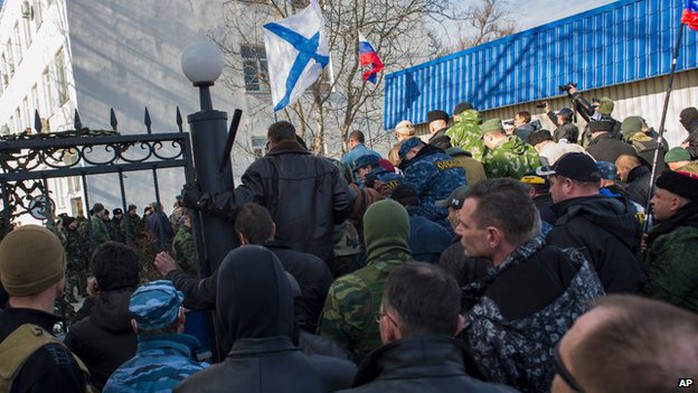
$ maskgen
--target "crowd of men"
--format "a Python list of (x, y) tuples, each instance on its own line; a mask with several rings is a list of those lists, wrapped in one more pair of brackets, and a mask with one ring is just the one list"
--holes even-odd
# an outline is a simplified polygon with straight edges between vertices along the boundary
[[(367, 147), (361, 131), (352, 132), (342, 161), (311, 155), (291, 124), (282, 120), (269, 127), (267, 153), (247, 168), (237, 189), (215, 195), (185, 186), (179, 204), (202, 214), (226, 217), (233, 224), (241, 246), (231, 251), (208, 277), (199, 277), (193, 247), (184, 252), (177, 244), (174, 227), (159, 205), (154, 207), (143, 230), (134, 205), (115, 225), (101, 204), (95, 204), (86, 231), (67, 216), (58, 232), (33, 225), (18, 227), (0, 242), (0, 280), (10, 299), (0, 316), (0, 392), (84, 391), (125, 392), (619, 392), (667, 392), (690, 386), (698, 366), (698, 196), (698, 110), (690, 107), (679, 114), (688, 138), (672, 150), (640, 116), (613, 119), (613, 101), (605, 96), (590, 103), (572, 85), (568, 86), (573, 108), (544, 108), (555, 130), (542, 129), (527, 111), (516, 113), (513, 124), (486, 119), (468, 102), (458, 104), (450, 115), (442, 110), (429, 111), (429, 135), (419, 136), (410, 121), (401, 121), (395, 128), (396, 143), (386, 158)], [(198, 340), (184, 332), (186, 309), (214, 311), (216, 345), (222, 358), (196, 359)], [(62, 341), (52, 334), (54, 301), (76, 285), (86, 287), (87, 298)], [(90, 258), (91, 277), (65, 278), (75, 257), (71, 237), (97, 244)], [(142, 239), (148, 231), (157, 251), (142, 254), (129, 239)], [(575, 113), (588, 121), (584, 130), (576, 128)], [(189, 227), (187, 214), (182, 215), (180, 230)]]

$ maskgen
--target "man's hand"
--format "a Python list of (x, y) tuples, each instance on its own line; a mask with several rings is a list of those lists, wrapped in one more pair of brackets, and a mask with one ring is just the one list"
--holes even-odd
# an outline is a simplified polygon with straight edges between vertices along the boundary
[(546, 114), (551, 112), (552, 111), (552, 107), (550, 106), (549, 102), (546, 101), (545, 103), (544, 110)]
[(154, 260), (154, 264), (161, 276), (164, 278), (172, 271), (177, 270), (177, 265), (175, 260), (170, 256), (168, 252), (164, 251), (156, 255)]
[(574, 85), (570, 85), (568, 92), (569, 95), (573, 95), (577, 93), (578, 91), (578, 90)]

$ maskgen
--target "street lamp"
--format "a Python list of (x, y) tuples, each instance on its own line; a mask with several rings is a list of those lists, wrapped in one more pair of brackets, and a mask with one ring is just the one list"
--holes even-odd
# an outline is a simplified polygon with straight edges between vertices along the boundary
[[(201, 110), (187, 116), (190, 127), (194, 162), (198, 187), (201, 192), (213, 194), (233, 191), (232, 169), (227, 156), (230, 152), (225, 149), (227, 137), (227, 113), (213, 109), (209, 88), (221, 74), (223, 65), (223, 56), (219, 48), (212, 41), (199, 41), (187, 46), (181, 56), (181, 65), (184, 73), (194, 86), (199, 88)], [(197, 230), (193, 231), (198, 238), (196, 244), (204, 247), (199, 253), (200, 259), (199, 264), (202, 277), (210, 275), (220, 264), (229, 251), (238, 245), (233, 223), (223, 218), (204, 214), (192, 214), (192, 224)]]

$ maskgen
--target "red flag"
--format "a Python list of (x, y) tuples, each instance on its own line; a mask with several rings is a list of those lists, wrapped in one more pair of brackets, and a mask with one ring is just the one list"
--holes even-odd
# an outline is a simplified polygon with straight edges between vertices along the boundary
[(698, 31), (698, 0), (686, 0), (685, 5), (681, 19), (681, 23), (686, 25), (692, 29)]

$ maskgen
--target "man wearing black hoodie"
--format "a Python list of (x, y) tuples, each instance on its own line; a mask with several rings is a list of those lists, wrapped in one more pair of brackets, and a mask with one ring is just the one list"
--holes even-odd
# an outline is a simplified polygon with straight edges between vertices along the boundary
[(95, 298), (86, 300), (83, 308), (89, 312), (90, 316), (72, 325), (65, 340), (66, 345), (85, 362), (91, 374), (94, 386), (101, 390), (109, 377), (117, 368), (135, 354), (137, 347), (137, 338), (131, 326), (131, 315), (128, 308), (131, 296), (139, 283), (140, 264), (135, 249), (120, 243), (109, 241), (99, 246), (92, 257), (93, 270), (99, 290)]
[(642, 293), (647, 280), (640, 258), (640, 246), (641, 230), (639, 222), (634, 218), (634, 213), (628, 206), (617, 200), (599, 195), (600, 174), (594, 161), (585, 153), (569, 153), (559, 159), (553, 167), (539, 168), (538, 174), (550, 176), (550, 192), (555, 203), (552, 208), (558, 217), (546, 238), (547, 244), (562, 247), (572, 247), (579, 248), (593, 265), (607, 293)]
[(688, 133), (687, 138), (682, 142), (681, 147), (685, 148), (690, 154), (692, 160), (698, 160), (698, 110), (694, 107), (687, 107), (680, 114), (680, 121)]
[(335, 391), (349, 386), (355, 370), (348, 362), (337, 359), (316, 356), (308, 357), (297, 347), (293, 345), (294, 325), (293, 298), (290, 284), (278, 259), (273, 253), (264, 247), (249, 245), (235, 249), (228, 254), (218, 270), (216, 313), (224, 335), (233, 342), (232, 348), (224, 361), (188, 378), (175, 388), (175, 392), (201, 392), (316, 393)]

